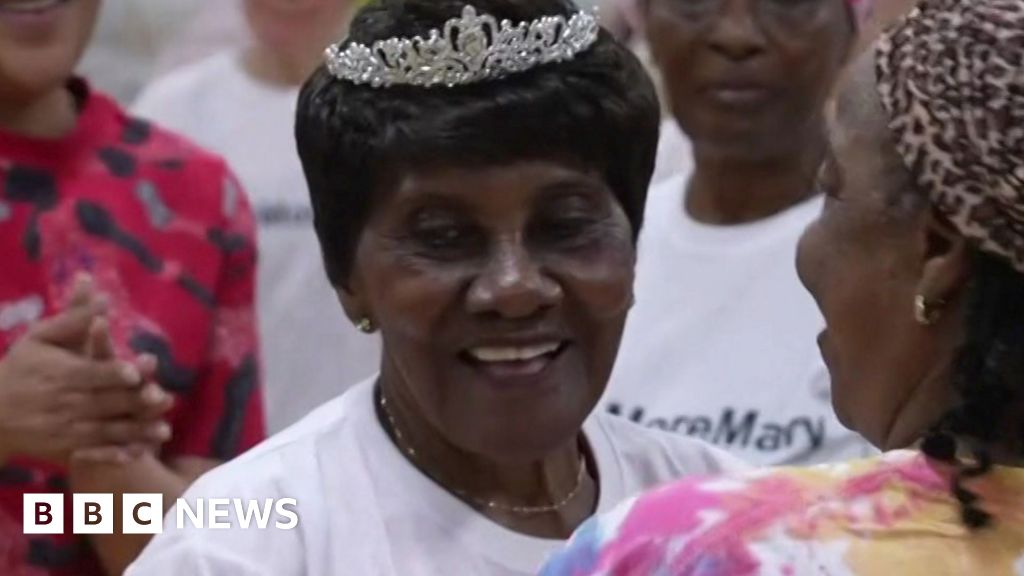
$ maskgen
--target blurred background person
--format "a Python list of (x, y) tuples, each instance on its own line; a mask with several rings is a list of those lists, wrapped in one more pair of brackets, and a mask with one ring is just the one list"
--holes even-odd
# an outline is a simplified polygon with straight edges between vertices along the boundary
[(105, 4), (97, 24), (94, 38), (79, 67), (80, 72), (91, 80), (97, 88), (110, 94), (123, 103), (130, 103), (153, 76), (157, 61), (165, 50), (187, 26), (200, 6), (208, 3), (201, 0), (178, 0), (171, 2), (164, 0), (120, 0)]
[[(190, 19), (176, 33), (172, 42), (165, 44), (155, 64), (154, 78), (157, 78), (182, 66), (196, 62), (217, 53), (231, 49), (238, 49), (247, 45), (252, 41), (252, 36), (244, 15), (242, 7), (243, 0), (217, 0), (211, 1), (199, 2)], [(150, 1), (159, 2), (164, 0), (133, 0), (145, 2)]]
[(648, 41), (674, 117), (663, 125), (657, 175), (647, 202), (647, 221), (640, 244), (636, 299), (604, 407), (612, 412), (649, 426), (704, 438), (756, 464), (809, 463), (862, 455), (869, 449), (860, 437), (839, 425), (829, 405), (829, 378), (813, 340), (824, 323), (814, 303), (801, 286), (792, 265), (800, 233), (820, 210), (822, 201), (813, 181), (825, 150), (823, 107), (833, 83), (850, 55), (865, 6), (855, 0), (808, 0), (796, 3), (767, 0), (643, 0), (640, 4)]
[(156, 77), (176, 67), (202, 58), (231, 46), (241, 46), (248, 36), (240, 11), (240, 0), (218, 0), (214, 1), (192, 0), (120, 0), (106, 4), (101, 12), (95, 36), (80, 65), (80, 71), (99, 89), (114, 96), (121, 103), (127, 105), (134, 101), (141, 89)]
[(621, 41), (630, 44), (638, 37), (638, 33), (635, 4), (632, 0), (580, 0), (576, 2), (583, 8), (598, 8), (602, 25)]
[(251, 199), (259, 222), (260, 260), (258, 302), (266, 372), (268, 427), (275, 432), (297, 420), (312, 408), (344, 391), (344, 385), (364, 380), (379, 367), (379, 340), (361, 333), (344, 320), (336, 303), (336, 296), (324, 276), (321, 254), (313, 231), (311, 201), (295, 147), (294, 118), (299, 86), (322, 60), (324, 49), (342, 35), (355, 5), (349, 0), (245, 0), (243, 5), (253, 41), (245, 48), (228, 50), (178, 70), (158, 80), (143, 93), (136, 107), (140, 114), (191, 137), (200, 144), (224, 156), (237, 172)]
[(70, 512), (57, 534), (26, 534), (22, 525), (25, 493), (62, 493), (67, 507), (73, 493), (129, 493), (158, 493), (172, 503), (196, 477), (264, 438), (254, 297), (257, 259), (254, 216), (223, 160), (129, 115), (117, 104), (74, 73), (103, 5), (99, 0), (1, 0), (0, 5), (0, 349), (0, 574), (7, 576), (91, 576), (120, 573), (150, 538), (140, 534), (74, 535)]
[(635, 47), (643, 41), (643, 19), (639, 7), (639, 0), (599, 0), (598, 4), (603, 13), (607, 13), (606, 21), (612, 26), (611, 30), (619, 35), (622, 40)]

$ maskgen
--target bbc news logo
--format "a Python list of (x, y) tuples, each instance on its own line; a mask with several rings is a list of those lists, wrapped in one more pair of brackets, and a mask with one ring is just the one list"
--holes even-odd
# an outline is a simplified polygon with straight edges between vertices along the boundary
[[(197, 498), (191, 501), (180, 498), (176, 501), (174, 519), (177, 530), (190, 526), (200, 529), (269, 529), (292, 530), (298, 526), (297, 501), (290, 498), (268, 499)], [(123, 494), (121, 501), (120, 534), (158, 534), (164, 532), (164, 517), (163, 494)], [(115, 519), (114, 494), (73, 494), (71, 516), (73, 534), (115, 534)], [(23, 534), (63, 534), (65, 530), (65, 496), (61, 494), (23, 494)]]

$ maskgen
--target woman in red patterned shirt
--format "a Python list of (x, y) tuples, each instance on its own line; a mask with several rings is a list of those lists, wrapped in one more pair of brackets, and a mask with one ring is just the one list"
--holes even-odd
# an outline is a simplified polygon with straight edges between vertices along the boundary
[(119, 574), (147, 542), (147, 536), (72, 536), (69, 521), (61, 535), (25, 535), (19, 523), (25, 493), (65, 493), (65, 519), (71, 521), (70, 493), (163, 493), (168, 500), (179, 496), (196, 476), (259, 441), (263, 433), (253, 301), (254, 263), (253, 220), (244, 196), (222, 161), (169, 134), (126, 116), (112, 100), (93, 91), (72, 73), (92, 31), (101, 0), (0, 0), (0, 341), (0, 573), (9, 576)]

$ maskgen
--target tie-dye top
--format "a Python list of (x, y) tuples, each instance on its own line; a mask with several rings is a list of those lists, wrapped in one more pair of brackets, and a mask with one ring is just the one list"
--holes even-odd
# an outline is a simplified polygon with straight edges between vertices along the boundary
[(980, 497), (981, 507), (996, 516), (991, 527), (972, 532), (960, 522), (960, 507), (951, 494), (951, 471), (913, 451), (897, 451), (869, 460), (810, 468), (764, 470), (721, 478), (684, 480), (625, 502), (611, 513), (590, 520), (576, 532), (567, 549), (554, 557), (541, 576), (675, 576), (928, 575), (1024, 575), (1024, 469), (998, 468), (966, 485)]

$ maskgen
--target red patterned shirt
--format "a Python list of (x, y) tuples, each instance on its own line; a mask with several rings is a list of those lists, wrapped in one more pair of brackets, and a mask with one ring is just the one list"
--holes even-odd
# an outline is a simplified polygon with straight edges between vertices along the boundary
[[(163, 458), (190, 456), (227, 460), (257, 443), (264, 435), (257, 338), (253, 306), (256, 256), (254, 221), (243, 192), (222, 160), (146, 123), (126, 116), (112, 100), (90, 91), (82, 81), (70, 83), (82, 107), (74, 132), (59, 140), (38, 140), (0, 132), (0, 354), (4, 354), (32, 323), (63, 308), (69, 297), (73, 278), (78, 271), (90, 271), (100, 292), (110, 295), (110, 329), (118, 356), (128, 358), (147, 351), (159, 359), (158, 382), (177, 397), (170, 417), (174, 438), (163, 447)], [(70, 535), (70, 495), (65, 504), (65, 536), (25, 536), (22, 529), (22, 494), (68, 492), (65, 470), (30, 458), (16, 458), (0, 469), (0, 574), (7, 576), (84, 576), (101, 573), (97, 559), (84, 538)]]

